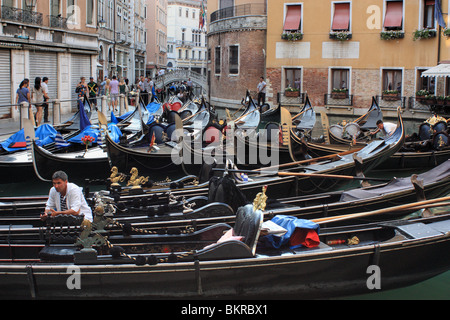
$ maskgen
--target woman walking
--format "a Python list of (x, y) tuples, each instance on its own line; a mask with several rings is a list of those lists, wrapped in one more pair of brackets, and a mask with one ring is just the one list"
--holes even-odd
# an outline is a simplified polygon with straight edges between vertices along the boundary
[(31, 101), (30, 92), (28, 88), (29, 84), (29, 79), (25, 79), (20, 83), (19, 88), (16, 92), (16, 104), (20, 105), (21, 103), (26, 102), (28, 105), (29, 119), (32, 119), (34, 124), (34, 121), (33, 114), (30, 102)]
[(41, 84), (41, 79), (40, 77), (36, 77), (34, 87), (32, 88), (31, 97), (32, 102), (36, 107), (37, 111), (35, 117), (36, 117), (37, 127), (39, 127), (41, 123), (43, 111), (44, 95), (44, 89)]

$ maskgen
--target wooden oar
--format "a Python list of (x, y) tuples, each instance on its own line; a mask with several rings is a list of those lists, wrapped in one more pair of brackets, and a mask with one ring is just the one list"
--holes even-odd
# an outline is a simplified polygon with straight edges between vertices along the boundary
[[(359, 213), (330, 217), (313, 219), (311, 221), (319, 224), (328, 223), (338, 222), (353, 219), (367, 217), (369, 216), (383, 214), (396, 211), (402, 211), (408, 209), (418, 209), (427, 207), (429, 205), (437, 203), (446, 201), (450, 201), (450, 196), (446, 196), (448, 197), (443, 197), (435, 199), (422, 201), (398, 206), (371, 211)], [(446, 203), (442, 205), (447, 205)]]
[(328, 178), (333, 179), (356, 180), (368, 180), (375, 181), (388, 182), (391, 180), (389, 179), (377, 178), (363, 177), (343, 175), (326, 174), (318, 173), (310, 173), (288, 172), (266, 171), (245, 170), (233, 169), (213, 168), (212, 171), (225, 171), (239, 173), (262, 174), (267, 175), (290, 176), (308, 177), (315, 178)]

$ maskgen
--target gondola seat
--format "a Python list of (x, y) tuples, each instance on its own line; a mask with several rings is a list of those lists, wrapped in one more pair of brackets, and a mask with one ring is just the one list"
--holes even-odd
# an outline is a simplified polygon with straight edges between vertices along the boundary
[(230, 259), (243, 258), (250, 258), (254, 256), (256, 251), (256, 247), (263, 221), (263, 214), (261, 210), (253, 211), (253, 206), (250, 204), (239, 208), (236, 215), (236, 219), (234, 227), (230, 230), (220, 239), (214, 244), (208, 246), (198, 252), (198, 259), (201, 260)]
[(46, 233), (45, 231), (46, 245), (39, 253), (39, 257), (42, 261), (51, 262), (72, 262), (74, 253), (78, 250), (74, 244), (79, 235), (81, 223), (85, 220), (83, 215), (76, 216), (70, 215), (59, 215), (54, 217), (48, 217), (46, 221)]

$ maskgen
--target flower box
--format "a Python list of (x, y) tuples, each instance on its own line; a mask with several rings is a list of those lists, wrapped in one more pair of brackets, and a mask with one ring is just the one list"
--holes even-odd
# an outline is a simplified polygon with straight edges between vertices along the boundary
[(413, 40), (426, 39), (436, 37), (437, 33), (436, 30), (423, 29), (421, 30), (416, 30), (413, 34)]
[(347, 93), (346, 91), (344, 92), (332, 92), (331, 94), (331, 98), (334, 99), (343, 99), (347, 98)]
[(385, 93), (382, 95), (382, 99), (385, 101), (395, 101), (400, 100), (400, 97), (398, 93)]
[(404, 38), (404, 32), (400, 31), (384, 31), (380, 33), (380, 38), (383, 40), (387, 40), (400, 39)]
[(329, 35), (329, 37), (331, 40), (346, 41), (352, 39), (352, 34), (349, 32), (331, 32)]
[(299, 93), (301, 92), (297, 91), (285, 91), (285, 97), (299, 97)]

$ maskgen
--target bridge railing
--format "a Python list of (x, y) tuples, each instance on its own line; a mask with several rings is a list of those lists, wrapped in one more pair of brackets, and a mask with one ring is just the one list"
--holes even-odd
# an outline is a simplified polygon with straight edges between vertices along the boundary
[(155, 84), (157, 88), (161, 88), (171, 83), (179, 81), (188, 81), (190, 78), (193, 83), (202, 88), (204, 92), (207, 92), (207, 80), (206, 76), (202, 75), (197, 72), (190, 70), (174, 70), (165, 73), (164, 75), (158, 76), (156, 80), (155, 79)]

